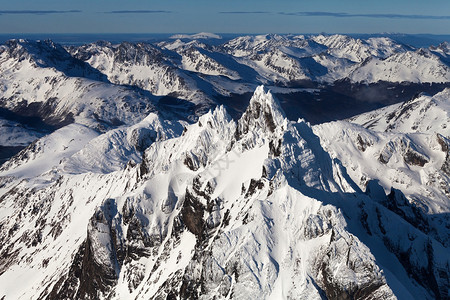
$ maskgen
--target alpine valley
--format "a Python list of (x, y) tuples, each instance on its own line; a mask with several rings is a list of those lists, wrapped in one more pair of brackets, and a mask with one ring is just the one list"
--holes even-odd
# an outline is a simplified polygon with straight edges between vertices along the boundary
[(342, 35), (272, 35), (242, 36), (227, 40), (215, 35), (203, 33), (195, 35), (180, 35), (150, 43), (112, 43), (104, 41), (74, 46), (59, 45), (51, 41), (11, 40), (0, 46), (0, 285), (0, 299), (399, 299), (450, 299), (450, 45), (446, 43), (426, 48), (415, 48), (385, 37), (358, 39)]

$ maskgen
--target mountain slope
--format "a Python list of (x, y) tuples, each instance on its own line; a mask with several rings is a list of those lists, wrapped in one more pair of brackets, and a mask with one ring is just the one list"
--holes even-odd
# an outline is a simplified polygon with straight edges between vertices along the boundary
[[(300, 93), (299, 97), (305, 97), (303, 88), (315, 88), (317, 93), (311, 93), (315, 102), (332, 99), (342, 99), (346, 103), (360, 98), (359, 91), (368, 88), (368, 103), (386, 84), (394, 96), (389, 95), (389, 101), (380, 95), (379, 103), (401, 101), (419, 91), (436, 92), (435, 86), (447, 87), (449, 80), (449, 60), (445, 44), (427, 49), (415, 49), (395, 42), (387, 38), (355, 39), (340, 35), (324, 36), (261, 35), (239, 37), (221, 44), (207, 44), (204, 39), (173, 40), (154, 43), (127, 43), (113, 44), (101, 41), (81, 46), (62, 47), (50, 41), (11, 40), (0, 47), (0, 107), (20, 116), (35, 117), (56, 128), (75, 122), (103, 130), (125, 123), (133, 124), (155, 110), (170, 116), (175, 111), (176, 118), (194, 120), (218, 104), (225, 104), (235, 117), (234, 110), (242, 112), (254, 89), (259, 83), (271, 86), (285, 100), (289, 102), (284, 108), (294, 106), (299, 102), (290, 99), (289, 93)], [(348, 91), (342, 93), (338, 87), (344, 83)], [(433, 87), (424, 83), (434, 83)]]
[(427, 50), (419, 49), (419, 50), (396, 54), (384, 59), (370, 58), (362, 63), (362, 64), (348, 76), (352, 81), (357, 82), (362, 81), (371, 83), (380, 81), (397, 82), (416, 82), (420, 83), (429, 82), (448, 82), (450, 78), (450, 66), (438, 56)]
[(450, 89), (446, 89), (441, 92), (434, 95), (435, 96), (420, 95), (408, 101), (390, 106), (364, 114), (359, 115), (351, 118), (350, 121), (354, 123), (359, 124), (365, 127), (379, 131), (387, 131), (409, 133), (417, 132), (422, 133), (428, 132), (433, 133), (439, 133), (449, 137), (450, 133), (450, 108), (448, 99), (450, 98)]
[[(339, 126), (328, 124), (312, 128), (302, 120), (295, 122), (288, 121), (277, 100), (262, 87), (258, 87), (242, 117), (236, 123), (222, 106), (206, 114), (180, 132), (152, 118), (138, 127), (160, 128), (159, 139), (150, 136), (140, 163), (94, 173), (81, 167), (90, 155), (70, 154), (73, 169), (79, 163), (78, 174), (62, 168), (29, 179), (13, 177), (2, 171), (0, 190), (0, 235), (5, 242), (0, 245), (0, 279), (5, 287), (1, 292), (8, 298), (22, 299), (95, 298), (124, 299), (172, 298), (180, 299), (304, 298), (431, 299), (448, 297), (448, 281), (449, 269), (448, 246), (442, 238), (442, 225), (428, 213), (449, 214), (447, 205), (437, 209), (431, 206), (434, 198), (424, 194), (432, 211), (428, 212), (409, 204), (409, 196), (394, 188), (388, 196), (374, 184), (364, 193), (347, 164), (347, 153), (341, 151), (341, 134), (328, 133), (326, 125), (352, 134), (359, 133), (366, 140), (387, 139), (389, 134), (373, 133), (361, 127), (342, 122)], [(430, 171), (444, 161), (434, 148), (424, 150), (426, 138), (405, 136), (411, 140), (409, 147), (427, 159)], [(129, 135), (104, 133), (104, 141), (122, 139), (123, 145), (129, 145)], [(393, 148), (393, 156), (405, 154), (401, 148)], [(410, 222), (413, 214), (422, 216), (418, 223)], [(421, 174), (419, 168), (413, 167), (410, 174)], [(23, 283), (19, 288), (14, 284), (20, 277)], [(354, 154), (354, 161), (364, 161)], [(133, 132), (131, 127), (122, 132)], [(90, 151), (89, 142), (84, 148)], [(50, 175), (58, 180), (48, 180)]]
[[(13, 41), (2, 47), (0, 54), (0, 82), (2, 86), (0, 93), (0, 105), (4, 108), (20, 115), (38, 117), (48, 124), (58, 126), (65, 125), (74, 121), (99, 129), (125, 123), (132, 124), (155, 109), (156, 98), (132, 88), (114, 85), (107, 82), (102, 74), (88, 65), (72, 57), (60, 46), (55, 46), (49, 42)], [(92, 79), (94, 75), (102, 80)]]

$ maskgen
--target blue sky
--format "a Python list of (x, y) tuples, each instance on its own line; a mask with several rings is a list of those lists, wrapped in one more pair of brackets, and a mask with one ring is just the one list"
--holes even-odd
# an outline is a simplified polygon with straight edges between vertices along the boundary
[(18, 0), (12, 1), (0, 0), (0, 33), (191, 33), (205, 31), (219, 33), (375, 33), (387, 32), (450, 34), (450, 0), (409, 1), (405, 0), (381, 0), (373, 1), (361, 0), (357, 1), (351, 0), (277, 0), (225, 0), (221, 1), (205, 0), (162, 0), (158, 1), (134, 0), (76, 0)]

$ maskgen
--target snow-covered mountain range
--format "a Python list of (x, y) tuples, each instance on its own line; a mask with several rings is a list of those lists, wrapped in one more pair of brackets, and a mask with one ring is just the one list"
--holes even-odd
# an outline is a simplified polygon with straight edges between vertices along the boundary
[[(104, 41), (78, 46), (62, 46), (49, 41), (11, 40), (0, 46), (0, 107), (7, 111), (0, 111), (0, 118), (17, 123), (17, 118), (11, 118), (11, 113), (17, 116), (34, 117), (55, 128), (75, 122), (94, 128), (106, 130), (120, 124), (132, 124), (144, 118), (152, 111), (158, 111), (174, 119), (184, 118), (193, 121), (219, 104), (225, 105), (231, 115), (235, 118), (242, 114), (256, 86), (263, 84), (270, 87), (279, 99), (289, 118), (294, 120), (300, 117), (314, 123), (345, 118), (383, 106), (408, 100), (419, 92), (437, 93), (447, 86), (450, 79), (448, 43), (420, 49), (398, 43), (388, 38), (371, 38), (364, 40), (341, 35), (324, 36), (278, 35), (241, 36), (219, 44), (219, 36), (208, 34), (174, 36), (166, 40), (152, 43), (128, 43), (113, 44)], [(209, 43), (212, 38), (216, 43)]]
[[(11, 40), (0, 47), (0, 105), (8, 110), (37, 115), (49, 123), (61, 125), (74, 121), (85, 124), (99, 119), (105, 123), (119, 121), (127, 124), (145, 116), (160, 102), (163, 106), (174, 98), (185, 102), (183, 107), (196, 110), (192, 115), (195, 119), (220, 103), (233, 107), (225, 99), (251, 94), (257, 85), (276, 86), (273, 90), (278, 95), (300, 92), (312, 87), (320, 90), (347, 82), (350, 86), (386, 84), (409, 86), (413, 84), (447, 84), (450, 80), (448, 47), (444, 44), (426, 49), (418, 49), (397, 43), (388, 38), (372, 38), (363, 40), (341, 35), (323, 36), (260, 35), (239, 37), (218, 45), (209, 44), (200, 37), (181, 37), (155, 43), (130, 43), (112, 44), (104, 41), (78, 46), (63, 47), (50, 41)], [(394, 96), (405, 97), (415, 95), (403, 91)], [(423, 91), (415, 87), (414, 92)], [(327, 97), (322, 94), (318, 98)]]
[[(206, 42), (219, 37), (205, 35), (177, 37), (153, 44), (99, 42), (81, 46), (62, 47), (49, 41), (11, 41), (0, 47), (0, 140), (5, 147), (26, 147), (0, 167), (0, 299), (448, 299), (450, 286), (450, 104), (448, 44), (418, 50), (383, 37), (361, 40), (343, 36), (291, 36), (271, 35), (239, 37), (222, 44)], [(291, 113), (311, 117), (305, 106), (320, 116), (321, 100), (328, 105), (335, 99), (332, 122), (310, 122)], [(367, 99), (359, 102), (363, 114), (339, 113), (354, 99)], [(395, 97), (378, 103), (376, 97)], [(372, 111), (379, 103), (392, 104)]]
[[(449, 132), (445, 125), (449, 118), (441, 120), (436, 132), (414, 133), (399, 126), (396, 131), (377, 131), (343, 121), (312, 126), (302, 120), (295, 122), (287, 120), (278, 102), (262, 87), (258, 86), (243, 116), (235, 123), (223, 107), (216, 108), (191, 125), (164, 122), (153, 114), (136, 125), (100, 135), (81, 125), (69, 125), (32, 144), (1, 168), (1, 204), (1, 282), (7, 299), (112, 298), (240, 298), (328, 298), (427, 299), (448, 297), (449, 255), (448, 224), (449, 202)], [(443, 100), (437, 107), (444, 110), (449, 101), (446, 92), (434, 98)], [(412, 107), (407, 114), (410, 119), (418, 116)], [(424, 96), (414, 101), (427, 102), (434, 100)], [(103, 168), (101, 161), (107, 161), (115, 167)], [(398, 106), (390, 107), (390, 114), (398, 112)], [(20, 287), (15, 284), (20, 278), (23, 282)]]

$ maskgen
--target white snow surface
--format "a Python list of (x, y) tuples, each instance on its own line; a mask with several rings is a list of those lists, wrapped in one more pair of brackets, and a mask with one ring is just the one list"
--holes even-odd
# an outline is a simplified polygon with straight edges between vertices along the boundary
[(0, 146), (26, 146), (35, 140), (43, 136), (43, 134), (37, 131), (27, 127), (17, 122), (0, 118)]
[(353, 117), (349, 121), (377, 131), (385, 131), (407, 133), (438, 133), (448, 137), (450, 134), (450, 89), (448, 88), (433, 96), (425, 95), (421, 95), (409, 101), (389, 106)]
[[(12, 110), (25, 103), (26, 105), (35, 104), (50, 106), (46, 109), (50, 114), (46, 117), (56, 123), (72, 117), (78, 123), (94, 127), (98, 121), (106, 123), (122, 122), (128, 124), (133, 124), (143, 118), (143, 114), (147, 114), (154, 109), (155, 97), (147, 97), (129, 88), (115, 85), (88, 76), (100, 76), (92, 70), (81, 70), (86, 77), (76, 76), (70, 76), (66, 73), (75, 68), (69, 67), (67, 72), (63, 62), (57, 68), (42, 61), (36, 51), (46, 51), (49, 45), (44, 42), (14, 41), (7, 51), (0, 51), (0, 94), (3, 99), (8, 99), (2, 106), (7, 109)], [(63, 50), (53, 50), (57, 53), (48, 52), (48, 55), (70, 55)], [(19, 59), (15, 56), (17, 52), (22, 55)]]
[(395, 82), (413, 82), (417, 83), (448, 82), (450, 79), (450, 67), (444, 62), (440, 60), (438, 56), (427, 50), (420, 49), (414, 52), (412, 51), (396, 54), (384, 59), (372, 58), (362, 64), (354, 71), (349, 76), (353, 82), (364, 82), (371, 83), (380, 81)]
[(173, 35), (169, 38), (174, 39), (221, 39), (223, 38), (219, 35), (213, 33), (203, 32), (199, 32), (201, 33), (191, 34), (192, 35), (186, 34), (179, 34)]
[[(338, 80), (348, 80), (353, 83), (375, 83), (379, 81), (393, 82), (432, 83), (449, 82), (449, 61), (445, 44), (435, 47), (416, 49), (396, 42), (388, 38), (355, 39), (345, 35), (316, 35), (306, 36), (274, 34), (238, 37), (219, 45), (211, 45), (203, 38), (214, 36), (209, 34), (175, 35), (170, 39), (153, 44), (137, 43), (138, 44), (124, 43), (117, 45), (101, 42), (70, 48), (69, 52), (105, 75), (112, 82), (116, 84), (135, 85), (156, 95), (162, 96), (176, 93), (178, 97), (197, 104), (214, 102), (211, 92), (226, 96), (237, 91), (243, 93), (244, 89), (236, 90), (233, 86), (245, 83), (270, 85), (276, 83), (290, 86), (295, 82), (304, 80), (330, 84)], [(234, 85), (225, 80), (224, 85), (216, 87), (222, 76), (228, 78)], [(212, 92), (209, 85), (215, 86)]]
[(13, 176), (21, 178), (32, 178), (56, 168), (61, 164), (63, 160), (71, 156), (81, 150), (89, 141), (98, 136), (97, 132), (85, 126), (77, 124), (71, 124), (60, 129), (42, 138), (37, 140), (18, 154), (19, 159), (14, 159), (7, 162), (0, 168), (3, 176)]
[[(416, 133), (412, 134), (376, 132), (344, 121), (338, 121), (314, 126), (314, 132), (321, 138), (321, 142), (332, 157), (338, 158), (346, 167), (351, 178), (364, 190), (369, 179), (376, 179), (388, 194), (392, 187), (399, 189), (420, 206), (425, 206), (428, 213), (437, 214), (450, 211), (450, 205), (447, 194), (442, 191), (439, 182), (435, 181), (444, 162), (446, 157), (439, 144), (436, 133)], [(416, 151), (417, 155), (423, 157), (428, 161), (422, 166), (418, 166), (405, 161), (405, 154), (409, 151)], [(379, 160), (380, 155), (389, 155), (389, 161), (385, 163)], [(362, 143), (367, 144), (367, 150), (358, 149)]]

